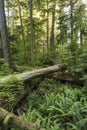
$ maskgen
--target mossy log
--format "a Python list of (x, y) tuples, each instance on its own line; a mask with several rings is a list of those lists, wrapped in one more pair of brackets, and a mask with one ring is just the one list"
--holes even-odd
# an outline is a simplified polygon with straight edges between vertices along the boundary
[[(1, 78), (0, 81), (0, 107), (2, 107), (9, 111), (11, 111), (22, 98), (28, 93), (29, 93), (29, 89), (31, 88), (35, 88), (39, 85), (37, 85), (39, 82), (40, 81), (45, 77), (51, 76), (51, 77), (56, 79), (56, 80), (74, 83), (78, 83), (76, 84), (81, 85), (83, 84), (83, 81), (80, 79), (81, 77), (69, 74), (66, 68), (67, 67), (63, 67), (59, 65), (55, 65), (53, 66), (52, 66), (36, 70), (34, 70), (30, 72), (26, 72), (19, 74), (17, 74), (13, 76), (8, 76), (4, 78)], [(27, 86), (26, 84), (27, 82)]]
[[(33, 79), (36, 78), (43, 76), (46, 76), (55, 72), (64, 70), (67, 68), (59, 65), (55, 65), (53, 66), (52, 66), (40, 69), (34, 70), (30, 72), (29, 70), (29, 72), (25, 72), (20, 74), (15, 75), (14, 77), (19, 79), (24, 82), (24, 81), (28, 81)], [(7, 77), (0, 79), (0, 83), (5, 82), (7, 79), (8, 81), (11, 76), (7, 76)]]
[(1, 129), (6, 130), (11, 129), (9, 128), (13, 128), (17, 129), (17, 128), (21, 130), (41, 130), (39, 127), (34, 124), (30, 123), (27, 121), (23, 120), (23, 118), (15, 115), (12, 113), (10, 113), (6, 110), (2, 108), (0, 108), (0, 125)]
[[(79, 77), (72, 76), (68, 74), (66, 70), (67, 70), (66, 67), (63, 67), (59, 65), (55, 65), (53, 66), (52, 66), (36, 70), (30, 72), (26, 72), (19, 74), (17, 74), (13, 76), (8, 76), (0, 79), (0, 107), (3, 107), (1, 108), (0, 109), (0, 124), (3, 125), (2, 127), (4, 130), (8, 128), (8, 129), (12, 127), (17, 127), (21, 129), (22, 130), (37, 130), (38, 128), (30, 123), (25, 121), (19, 117), (14, 115), (14, 114), (7, 112), (10, 111), (11, 111), (20, 100), (28, 93), (29, 93), (29, 87), (30, 87), (34, 86), (40, 82), (37, 82), (43, 78), (43, 77), (52, 76), (55, 78), (55, 79), (59, 80), (72, 81), (72, 82), (78, 79), (78, 83), (79, 81)], [(53, 73), (55, 73), (54, 76), (53, 75)], [(28, 85), (25, 84), (27, 83)], [(39, 80), (36, 80), (37, 79)], [(4, 108), (6, 109), (3, 109)]]
[(83, 86), (85, 82), (86, 81), (81, 78), (83, 76), (81, 75), (73, 75), (69, 73), (65, 72), (67, 71), (63, 71), (61, 72), (55, 73), (53, 76), (52, 74), (48, 76), (48, 78), (52, 78), (58, 81), (65, 83), (65, 82), (69, 82), (69, 83), (78, 85)]
[(17, 103), (28, 93), (29, 93), (29, 90), (32, 86), (32, 88), (38, 84), (39, 82), (37, 81), (41, 80), (42, 77), (48, 77), (46, 76), (55, 72), (64, 70), (65, 68), (58, 65), (53, 65), (55, 66), (52, 66), (36, 70), (34, 70), (30, 72), (26, 72), (19, 74), (18, 74), (11, 76), (11, 75), (4, 78), (1, 78), (0, 81), (0, 107), (2, 107), (7, 110), (10, 111), (14, 108)]

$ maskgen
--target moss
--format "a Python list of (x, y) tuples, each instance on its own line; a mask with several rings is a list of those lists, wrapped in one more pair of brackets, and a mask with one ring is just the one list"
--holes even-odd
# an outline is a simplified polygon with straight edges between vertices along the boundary
[(11, 76), (11, 78), (6, 81), (2, 83), (0, 83), (0, 106), (2, 106), (2, 107), (6, 105), (7, 104), (13, 103), (14, 100), (15, 102), (15, 98), (16, 100), (19, 95), (23, 90), (24, 89), (23, 82), (16, 78), (14, 77), (16, 76)]
[(5, 62), (4, 58), (0, 58), (0, 64), (4, 64)]
[(3, 122), (4, 128), (7, 128), (11, 122), (13, 118), (13, 114), (8, 114), (5, 118)]

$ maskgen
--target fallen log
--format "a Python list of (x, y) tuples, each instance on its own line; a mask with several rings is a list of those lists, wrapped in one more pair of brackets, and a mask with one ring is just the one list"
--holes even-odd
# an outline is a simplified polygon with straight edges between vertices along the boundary
[[(2, 107), (6, 109), (5, 111), (4, 109), (0, 108), (0, 124), (3, 124), (4, 130), (5, 130), (5, 125), (6, 127), (10, 127), (10, 124), (12, 127), (19, 127), (21, 130), (32, 130), (33, 127), (33, 125), (32, 125), (30, 123), (28, 124), (28, 122), (27, 123), (26, 122), (22, 120), (21, 119), (13, 114), (11, 114), (8, 111), (11, 111), (19, 101), (28, 93), (29, 93), (29, 87), (31, 87), (31, 86), (35, 86), (36, 88), (37, 86), (35, 86), (37, 84), (39, 83), (39, 80), (42, 80), (43, 79), (43, 77), (47, 77), (48, 75), (51, 75), (56, 72), (56, 76), (54, 75), (54, 78), (58, 80), (62, 79), (61, 80), (64, 80), (64, 79), (68, 81), (72, 81), (72, 82), (74, 81), (77, 80), (74, 76), (72, 77), (72, 76), (70, 76), (69, 74), (66, 73), (66, 71), (67, 70), (66, 67), (63, 67), (59, 65), (54, 65), (54, 66), (46, 67), (46, 68), (38, 69), (38, 70), (35, 70), (30, 72), (24, 72), (25, 73), (17, 74), (13, 76), (7, 76), (8, 77), (2, 78), (0, 79), (0, 107)], [(13, 83), (17, 85), (13, 85), (12, 82), (10, 82), (11, 77), (13, 78), (14, 80), (15, 78), (18, 79), (18, 81), (20, 81), (18, 84), (16, 84), (16, 81)], [(8, 83), (9, 80), (9, 83), (10, 83), (10, 88), (9, 88), (11, 91), (10, 91), (9, 95), (7, 93), (8, 92), (8, 87), (6, 87), (7, 84), (9, 86), (7, 83)], [(14, 98), (12, 97), (14, 93), (15, 94), (15, 99), (14, 100), (9, 98)], [(20, 84), (20, 82), (23, 82), (24, 84)], [(27, 86), (25, 85), (27, 83), (29, 84)], [(10, 99), (10, 100), (7, 101), (7, 98)], [(20, 90), (18, 86), (20, 85)], [(6, 84), (3, 86), (3, 85), (6, 82)], [(37, 130), (36, 127), (35, 130)], [(38, 79), (37, 81), (36, 79)], [(6, 110), (8, 110), (7, 112)], [(79, 82), (79, 79), (78, 79)], [(73, 80), (73, 79), (75, 79)], [(21, 88), (23, 88), (21, 89)], [(66, 76), (67, 75), (67, 76)], [(24, 85), (24, 86), (23, 85)], [(17, 91), (18, 91), (18, 92)], [(16, 92), (17, 92), (17, 93)], [(6, 94), (6, 95), (5, 94)], [(2, 98), (3, 97), (3, 98)], [(31, 128), (30, 128), (31, 127)]]
[(0, 125), (1, 129), (6, 130), (12, 128), (18, 129), (17, 128), (21, 130), (41, 130), (40, 127), (39, 127), (34, 124), (30, 123), (27, 121), (23, 120), (23, 118), (15, 115), (12, 113), (10, 113), (6, 110), (2, 108), (0, 108)]
[(67, 82), (73, 84), (80, 85), (78, 86), (83, 86), (85, 82), (83, 79), (80, 78), (83, 76), (79, 75), (72, 75), (66, 72), (59, 72), (57, 73), (56, 73), (52, 75), (47, 76), (48, 78), (52, 78), (63, 83)]
[[(28, 79), (28, 81), (32, 79), (37, 78), (43, 76), (47, 76), (45, 75), (51, 74), (58, 71), (62, 71), (66, 69), (66, 67), (62, 67), (61, 65), (56, 65), (52, 66), (40, 69), (29, 72), (31, 71), (28, 72), (25, 72), (20, 74), (14, 75), (14, 79), (16, 77), (17, 78), (24, 82), (25, 81), (27, 81)], [(0, 83), (5, 82), (5, 81), (10, 79), (12, 77), (10, 76), (0, 79)]]
[[(58, 65), (53, 65), (55, 66), (52, 66), (36, 70), (30, 72), (26, 72), (19, 74), (11, 76), (6, 76), (8, 77), (2, 78), (0, 80), (0, 107), (2, 107), (7, 110), (10, 111), (14, 108), (19, 101), (28, 93), (29, 93), (29, 88), (32, 88), (30, 87), (34, 88), (32, 86), (36, 86), (36, 84), (38, 84), (42, 77), (47, 77), (47, 75), (51, 74), (58, 71), (62, 71), (66, 68), (64, 67), (62, 67)], [(28, 85), (25, 84), (27, 83)]]

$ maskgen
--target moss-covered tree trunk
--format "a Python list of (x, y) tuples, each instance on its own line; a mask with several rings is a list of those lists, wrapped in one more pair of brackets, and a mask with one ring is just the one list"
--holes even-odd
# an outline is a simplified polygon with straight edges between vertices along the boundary
[(13, 113), (9, 113), (9, 112), (2, 108), (0, 108), (0, 125), (1, 129), (6, 130), (7, 130), (11, 128), (15, 128), (15, 129), (19, 128), (21, 130), (41, 130), (41, 129), (33, 124), (23, 120), (23, 118), (15, 115)]
[[(47, 75), (48, 75), (61, 70), (61, 72), (64, 68), (58, 65), (53, 65), (55, 66), (52, 66), (36, 70), (29, 72), (25, 72), (21, 74), (13, 75), (15, 76), (10, 76), (3, 78), (0, 79), (0, 107), (2, 107), (9, 111), (11, 111), (22, 98), (28, 93), (29, 93), (29, 89), (37, 84), (38, 81), (43, 77), (47, 77)], [(27, 82), (27, 86), (26, 84)], [(36, 80), (37, 79), (39, 80)]]

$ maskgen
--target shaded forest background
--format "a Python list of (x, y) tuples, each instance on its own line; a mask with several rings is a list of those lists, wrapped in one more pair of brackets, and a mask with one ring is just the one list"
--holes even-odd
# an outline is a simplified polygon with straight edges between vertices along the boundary
[(29, 130), (33, 129), (38, 130), (87, 130), (87, 7), (86, 3), (82, 0), (13, 0), (0, 0), (0, 130)]
[(5, 9), (7, 29), (6, 35), (8, 44), (9, 51), (8, 52), (11, 58), (9, 62), (7, 59), (6, 54), (3, 41), (0, 40), (0, 55), (1, 59), (4, 55), (6, 63), (7, 63), (8, 65), (11, 60), (14, 68), (15, 65), (35, 66), (41, 66), (52, 65), (57, 63), (59, 64), (61, 63), (69, 65), (70, 69), (73, 68), (73, 69), (77, 68), (76, 71), (82, 70), (82, 66), (86, 67), (87, 43), (87, 15), (86, 4), (81, 0), (64, 0), (66, 1), (56, 0), (53, 1), (49, 0), (37, 0), (39, 1), (32, 0), (28, 1), (20, 0), (14, 0), (13, 2), (9, 0), (6, 0), (4, 4), (5, 6), (4, 10)]

